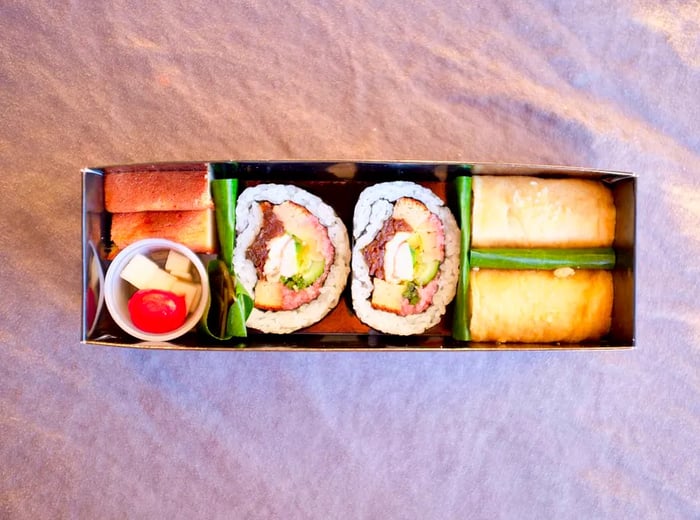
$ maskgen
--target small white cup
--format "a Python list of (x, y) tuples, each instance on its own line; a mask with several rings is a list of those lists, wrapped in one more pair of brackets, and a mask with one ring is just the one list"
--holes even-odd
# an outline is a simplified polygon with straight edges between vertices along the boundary
[[(117, 255), (107, 269), (104, 286), (104, 296), (106, 305), (113, 319), (122, 330), (135, 337), (146, 341), (159, 342), (169, 341), (179, 337), (193, 329), (201, 319), (207, 306), (209, 298), (209, 285), (206, 267), (193, 251), (179, 243), (164, 239), (143, 239), (128, 246)], [(128, 301), (135, 291), (132, 285), (121, 278), (120, 274), (129, 262), (136, 254), (141, 254), (150, 258), (155, 252), (173, 250), (186, 256), (192, 263), (199, 277), (192, 282), (201, 284), (201, 295), (197, 306), (191, 310), (182, 326), (172, 331), (165, 333), (148, 333), (134, 326), (128, 310)]]

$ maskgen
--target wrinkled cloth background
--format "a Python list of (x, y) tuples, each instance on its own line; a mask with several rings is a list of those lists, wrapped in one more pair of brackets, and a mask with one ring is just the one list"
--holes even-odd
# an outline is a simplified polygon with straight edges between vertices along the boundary
[[(8, 0), (0, 6), (0, 518), (700, 518), (700, 318), (698, 296), (700, 277), (700, 8), (697, 2), (506, 2), (308, 2), (48, 2)], [(218, 159), (401, 159), (547, 163), (630, 171), (638, 173), (637, 347), (622, 352), (436, 353), (278, 353), (145, 351), (80, 345), (80, 167), (116, 163)]]

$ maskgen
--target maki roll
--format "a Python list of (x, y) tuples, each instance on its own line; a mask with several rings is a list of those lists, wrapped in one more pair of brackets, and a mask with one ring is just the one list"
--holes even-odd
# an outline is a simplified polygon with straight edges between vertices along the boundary
[(353, 307), (359, 319), (374, 329), (390, 334), (403, 335), (419, 334), (438, 323), (455, 294), (459, 270), (460, 237), (455, 218), (440, 198), (430, 190), (412, 182), (398, 181), (377, 184), (363, 190), (354, 209), (353, 228), (352, 283), (351, 287)]
[(316, 323), (335, 307), (346, 284), (349, 272), (350, 250), (347, 230), (333, 209), (316, 196), (293, 185), (261, 184), (246, 189), (239, 195), (236, 212), (236, 247), (234, 253), (234, 269), (241, 282), (254, 299), (254, 307), (246, 323), (248, 327), (267, 333), (289, 333)]

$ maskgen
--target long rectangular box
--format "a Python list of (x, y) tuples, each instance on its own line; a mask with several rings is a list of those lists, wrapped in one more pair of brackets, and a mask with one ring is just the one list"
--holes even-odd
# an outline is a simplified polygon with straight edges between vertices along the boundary
[[(180, 349), (309, 350), (516, 350), (557, 349), (619, 349), (635, 347), (635, 223), (636, 175), (629, 173), (566, 167), (485, 163), (423, 162), (310, 162), (288, 161), (212, 162), (162, 163), (84, 168), (82, 172), (82, 199), (83, 293), (81, 343), (125, 347)], [(457, 176), (500, 175), (523, 175), (547, 178), (583, 178), (600, 180), (610, 187), (616, 208), (615, 250), (616, 262), (613, 272), (614, 297), (610, 333), (599, 342), (580, 344), (488, 344), (457, 341), (452, 337), (451, 328), (454, 304), (449, 305), (441, 323), (422, 334), (405, 337), (386, 335), (370, 329), (356, 318), (352, 310), (349, 283), (338, 305), (320, 322), (300, 332), (282, 335), (251, 334), (246, 338), (220, 342), (194, 332), (166, 343), (143, 342), (124, 333), (116, 324), (102, 303), (101, 284), (109, 267), (108, 252), (111, 216), (105, 209), (104, 182), (105, 174), (123, 174), (136, 171), (180, 172), (185, 171), (206, 171), (211, 178), (238, 178), (241, 189), (262, 182), (294, 184), (317, 195), (333, 207), (351, 234), (354, 205), (361, 191), (376, 182), (410, 180), (429, 188), (447, 203), (454, 215), (458, 213), (453, 181)], [(202, 255), (205, 261), (214, 255)]]

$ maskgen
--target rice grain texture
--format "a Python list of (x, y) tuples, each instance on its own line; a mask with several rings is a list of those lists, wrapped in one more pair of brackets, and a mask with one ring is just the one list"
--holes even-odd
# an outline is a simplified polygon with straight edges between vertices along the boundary
[[(361, 194), (355, 207), (353, 218), (353, 229), (352, 278), (351, 287), (353, 307), (355, 312), (360, 320), (371, 327), (385, 333), (397, 335), (408, 335), (419, 334), (438, 324), (448, 305), (455, 296), (459, 270), (460, 239), (459, 230), (455, 218), (441, 199), (430, 190), (412, 182), (406, 181), (396, 181), (376, 184), (364, 190)], [(395, 201), (403, 197), (410, 197), (422, 202), (431, 212), (438, 216), (443, 225), (445, 236), (445, 258), (440, 266), (438, 278), (439, 286), (430, 306), (421, 313), (405, 316), (400, 316), (391, 312), (373, 308), (370, 301), (373, 286), (368, 266), (361, 251), (373, 241), (387, 219), (391, 217)]]
[(335, 250), (334, 260), (318, 297), (314, 300), (294, 310), (272, 311), (265, 311), (254, 308), (247, 321), (247, 326), (268, 333), (280, 334), (293, 332), (318, 322), (336, 306), (345, 287), (350, 269), (350, 250), (348, 234), (345, 226), (333, 209), (318, 197), (296, 186), (276, 184), (262, 184), (245, 189), (238, 197), (236, 212), (236, 245), (234, 253), (234, 269), (247, 291), (253, 296), (257, 278), (256, 270), (253, 264), (246, 256), (246, 251), (256, 238), (262, 225), (262, 212), (258, 203), (264, 201), (277, 205), (289, 200), (304, 207), (319, 219), (320, 223), (327, 228), (329, 237)]

